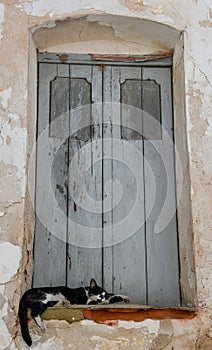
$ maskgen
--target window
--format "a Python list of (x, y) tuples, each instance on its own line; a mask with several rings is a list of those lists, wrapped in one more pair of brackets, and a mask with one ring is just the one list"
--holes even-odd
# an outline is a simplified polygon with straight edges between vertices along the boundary
[(38, 126), (36, 184), (36, 227), (34, 249), (34, 270), (33, 283), (34, 287), (48, 285), (67, 285), (74, 288), (88, 282), (92, 276), (108, 291), (131, 296), (133, 303), (156, 306), (180, 306), (180, 294), (174, 162), (172, 101), (171, 78), (171, 64), (169, 60), (138, 63), (92, 61), (88, 56), (67, 55), (65, 62), (61, 62), (59, 55), (39, 54)]

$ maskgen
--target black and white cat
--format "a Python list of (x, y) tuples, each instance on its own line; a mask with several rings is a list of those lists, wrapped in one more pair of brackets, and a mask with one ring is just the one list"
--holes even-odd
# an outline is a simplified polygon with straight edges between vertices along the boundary
[(31, 317), (35, 320), (36, 324), (40, 327), (42, 331), (45, 331), (45, 326), (40, 316), (48, 307), (52, 307), (59, 303), (82, 304), (86, 305), (99, 304), (113, 304), (119, 302), (123, 302), (128, 303), (132, 300), (128, 297), (123, 295), (115, 295), (111, 293), (107, 293), (105, 290), (98, 286), (95, 280), (91, 279), (89, 287), (82, 287), (73, 289), (66, 287), (62, 286), (58, 287), (54, 287), (32, 288), (25, 292), (20, 301), (18, 314), (19, 314), (20, 323), (22, 336), (27, 345), (31, 346), (32, 342), (28, 327), (27, 316), (27, 309), (31, 309)]

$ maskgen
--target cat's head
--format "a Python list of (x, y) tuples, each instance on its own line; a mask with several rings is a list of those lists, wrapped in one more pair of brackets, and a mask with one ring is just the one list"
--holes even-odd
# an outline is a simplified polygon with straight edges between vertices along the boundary
[(93, 302), (99, 304), (103, 304), (107, 303), (107, 299), (108, 300), (110, 296), (104, 289), (97, 285), (96, 280), (92, 278), (90, 281), (90, 285), (88, 289), (88, 296), (89, 298), (88, 303), (92, 303)]

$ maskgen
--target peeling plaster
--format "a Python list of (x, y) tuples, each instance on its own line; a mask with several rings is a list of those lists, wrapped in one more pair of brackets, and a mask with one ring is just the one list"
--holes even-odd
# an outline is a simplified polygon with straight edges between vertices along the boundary
[(128, 329), (136, 329), (144, 327), (147, 327), (149, 332), (149, 333), (153, 333), (158, 334), (160, 327), (160, 321), (156, 320), (153, 320), (149, 319), (142, 322), (136, 322), (130, 321), (132, 322), (125, 321), (121, 321), (121, 319), (118, 323), (118, 327), (122, 327)]
[(12, 93), (12, 89), (10, 86), (8, 89), (4, 90), (1, 92), (0, 93), (0, 102), (3, 108), (3, 109), (7, 109), (8, 107), (8, 103), (11, 98)]
[(212, 136), (212, 117), (209, 117), (207, 121), (208, 121), (208, 127), (205, 133), (205, 135), (210, 136)]
[[(212, 52), (211, 44), (212, 38), (212, 31), (208, 34), (203, 31), (198, 30), (198, 29), (188, 25), (186, 29), (186, 33), (185, 38), (186, 38), (185, 47), (185, 51), (187, 59), (188, 64), (193, 62), (193, 65), (197, 68), (195, 69), (199, 68), (200, 71), (203, 76), (205, 81), (211, 85), (211, 69), (210, 60)], [(198, 41), (198, 46), (197, 44)]]
[(5, 8), (4, 4), (0, 3), (0, 41), (1, 41), (3, 37), (2, 32), (3, 32), (3, 28), (1, 27), (1, 23), (2, 24), (4, 20), (4, 16)]
[[(36, 350), (43, 350), (56, 349), (55, 346), (54, 341), (54, 337), (53, 337), (49, 339), (43, 343), (39, 343), (37, 346), (33, 346), (33, 349)], [(35, 340), (35, 339), (36, 338), (32, 339)]]
[[(109, 8), (111, 13), (119, 13), (121, 9), (117, 8), (118, 0), (98, 1), (100, 0), (80, 0), (82, 1), (75, 0), (69, 1), (71, 0), (63, 0), (62, 4), (56, 0), (39, 0), (35, 1), (31, 0), (23, 1), (23, 7), (26, 14), (32, 16), (43, 17), (48, 15), (50, 18), (55, 16), (73, 13), (81, 13), (86, 11), (99, 12), (99, 11), (107, 13)], [(124, 14), (128, 12), (123, 5), (123, 12)]]
[(56, 27), (56, 25), (55, 21), (49, 21), (51, 22), (46, 22), (33, 27), (31, 30), (32, 34), (33, 33), (37, 30), (41, 28), (52, 28)]
[(62, 5), (56, 0), (42, 0), (32, 1), (24, 1), (24, 10), (27, 15), (41, 17), (47, 16), (50, 18), (61, 16), (72, 13), (73, 15), (77, 14), (78, 15), (82, 13), (109, 13), (107, 12), (126, 16), (130, 14), (138, 18), (138, 14), (145, 19), (152, 19), (153, 14), (155, 21), (175, 26), (182, 29), (186, 25), (185, 21), (178, 11), (174, 9), (172, 4), (166, 3), (166, 6), (163, 6), (163, 11), (160, 11), (160, 6), (158, 6), (158, 0), (153, 3), (148, 1), (134, 0), (110, 0), (106, 1), (92, 0), (81, 0), (80, 2), (76, 0), (68, 1), (70, 0), (64, 0)]
[(209, 11), (208, 11), (206, 19), (205, 19), (201, 21), (199, 21), (200, 25), (204, 27), (212, 27), (212, 9), (209, 8)]
[(19, 267), (20, 262), (21, 258), (21, 247), (17, 246), (14, 245), (8, 242), (6, 242), (0, 241), (0, 284), (3, 283), (9, 282), (14, 275), (16, 274)]
[(130, 345), (130, 340), (124, 337), (123, 337), (120, 339), (115, 340), (115, 339), (111, 342), (111, 340), (100, 336), (94, 335), (89, 339), (92, 341), (93, 345), (95, 345), (94, 350), (98, 350), (102, 348), (111, 346), (111, 343), (114, 345), (112, 345), (114, 350), (117, 349), (117, 350), (123, 348), (127, 346), (128, 348)]
[(43, 17), (47, 14), (49, 14), (51, 18), (54, 14), (62, 15), (62, 14), (70, 12), (70, 10), (75, 10), (80, 7), (78, 6), (80, 5), (81, 9), (85, 7), (86, 4), (82, 4), (86, 2), (81, 0), (79, 4), (79, 0), (72, 0), (71, 2), (68, 0), (64, 0), (61, 5), (61, 3), (56, 0), (38, 0), (36, 1), (31, 0), (27, 1), (24, 1), (24, 10), (27, 15)]
[(5, 323), (1, 318), (0, 320), (0, 338), (1, 340), (0, 345), (0, 349), (4, 350), (5, 349), (9, 346), (12, 340), (11, 334), (9, 332), (7, 327)]
[(9, 114), (9, 119), (6, 123), (2, 122), (0, 126), (1, 143), (0, 148), (1, 152), (0, 154), (0, 158), (5, 164), (12, 165), (17, 167), (17, 176), (20, 181), (21, 187), (21, 196), (23, 197), (25, 196), (26, 176), (25, 170), (26, 160), (26, 152), (27, 144), (26, 146), (27, 134), (27, 129), (22, 127), (20, 117), (16, 114)]
[(2, 318), (6, 316), (7, 316), (8, 310), (8, 304), (7, 301), (1, 309), (0, 312), (0, 317)]
[(180, 15), (180, 10), (179, 12), (175, 6), (174, 7), (173, 1), (165, 4), (158, 4), (158, 1), (150, 0), (152, 1), (130, 0), (119, 0), (119, 3), (124, 5), (127, 9), (140, 14), (147, 19), (149, 18), (149, 19), (153, 17), (155, 22), (164, 23), (170, 25), (172, 25), (177, 28), (181, 27), (181, 28), (185, 27), (186, 23), (184, 18)]
[(147, 3), (147, 2), (140, 0), (121, 0), (120, 2), (129, 9), (136, 10), (136, 11), (140, 11), (145, 10), (148, 4)]
[[(119, 319), (117, 328), (134, 329), (140, 329), (143, 327), (149, 328), (148, 329), (149, 333), (151, 333), (158, 334), (160, 327), (160, 321), (156, 320), (147, 319), (147, 320), (141, 322), (129, 321), (124, 321), (120, 320)], [(81, 323), (84, 326), (95, 326), (96, 324), (94, 321), (85, 319), (86, 320), (82, 320)], [(115, 328), (113, 327), (109, 327), (108, 325), (108, 327), (112, 332)]]
[(186, 104), (187, 116), (186, 120), (187, 134), (188, 135), (187, 139), (188, 151), (190, 155), (191, 153), (192, 146), (190, 134), (192, 130), (193, 126), (193, 124), (192, 124), (189, 112), (189, 97), (190, 96), (186, 95)]

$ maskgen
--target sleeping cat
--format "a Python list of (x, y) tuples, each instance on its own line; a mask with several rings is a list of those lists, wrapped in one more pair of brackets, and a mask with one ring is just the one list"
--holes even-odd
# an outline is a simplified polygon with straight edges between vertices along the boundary
[(27, 309), (31, 309), (31, 317), (35, 320), (36, 324), (40, 327), (42, 331), (45, 331), (45, 327), (43, 322), (40, 316), (48, 307), (52, 307), (58, 303), (83, 304), (91, 305), (94, 304), (111, 304), (119, 302), (123, 302), (128, 303), (131, 301), (129, 297), (122, 295), (115, 295), (111, 293), (107, 293), (105, 290), (98, 286), (95, 280), (91, 279), (89, 287), (82, 287), (73, 289), (66, 287), (62, 286), (58, 287), (53, 287), (33, 288), (25, 292), (20, 301), (18, 314), (19, 314), (20, 323), (22, 336), (27, 345), (31, 346), (32, 342), (28, 327), (27, 316)]

